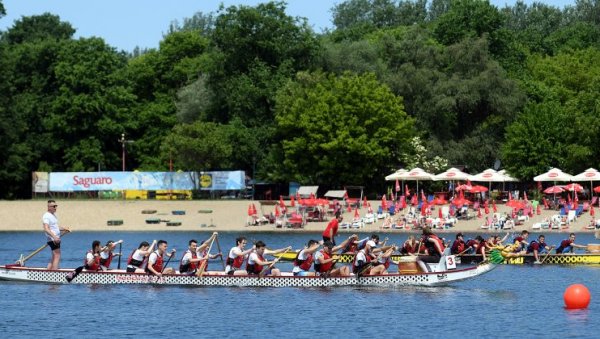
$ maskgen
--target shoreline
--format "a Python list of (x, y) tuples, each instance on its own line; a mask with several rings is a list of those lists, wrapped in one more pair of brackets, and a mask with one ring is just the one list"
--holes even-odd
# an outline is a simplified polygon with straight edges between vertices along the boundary
[[(260, 201), (242, 200), (174, 200), (170, 201), (152, 200), (63, 200), (57, 199), (58, 208), (56, 213), (61, 226), (65, 226), (74, 231), (144, 232), (149, 231), (180, 232), (187, 231), (251, 232), (284, 233), (309, 233), (322, 232), (332, 217), (328, 215), (328, 221), (307, 223), (302, 229), (276, 228), (274, 224), (255, 226), (247, 226), (247, 211), (250, 204), (254, 203), (260, 215), (274, 212), (273, 204), (261, 205)], [(30, 231), (35, 232), (42, 231), (41, 217), (46, 210), (46, 200), (22, 200), (20, 201), (0, 201), (0, 232)], [(436, 233), (454, 233), (461, 232), (491, 234), (520, 231), (525, 229), (537, 233), (594, 233), (596, 229), (586, 229), (592, 217), (586, 212), (568, 227), (557, 230), (546, 229), (532, 230), (532, 225), (559, 212), (552, 210), (542, 210), (540, 215), (535, 215), (523, 224), (515, 227), (511, 230), (486, 230), (481, 228), (486, 216), (479, 218), (475, 217), (469, 220), (459, 220), (454, 227), (447, 229), (435, 229)], [(393, 233), (406, 234), (421, 231), (410, 229), (382, 229), (383, 220), (379, 219), (374, 223), (359, 229), (340, 229), (339, 233), (345, 234), (358, 233)], [(351, 221), (355, 211), (348, 212), (344, 209), (344, 222)], [(509, 212), (511, 208), (498, 204), (498, 213)], [(107, 226), (108, 221), (122, 221), (123, 225)], [(152, 224), (145, 223), (149, 219), (159, 219), (160, 223)], [(170, 223), (182, 223), (178, 226), (166, 226), (167, 219)], [(366, 208), (359, 208), (361, 216), (366, 215)], [(378, 206), (380, 201), (370, 201), (372, 206)], [(148, 214), (141, 213), (148, 210), (156, 213)], [(173, 211), (184, 214), (174, 216)], [(437, 209), (432, 215), (437, 216)]]

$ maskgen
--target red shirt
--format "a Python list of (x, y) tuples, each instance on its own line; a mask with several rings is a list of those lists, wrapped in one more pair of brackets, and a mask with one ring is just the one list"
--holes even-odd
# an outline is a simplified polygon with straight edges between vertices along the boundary
[(330, 237), (330, 231), (332, 231), (332, 235), (334, 238), (337, 234), (338, 230), (339, 222), (337, 218), (333, 218), (328, 224), (325, 230), (322, 235), (325, 237)]

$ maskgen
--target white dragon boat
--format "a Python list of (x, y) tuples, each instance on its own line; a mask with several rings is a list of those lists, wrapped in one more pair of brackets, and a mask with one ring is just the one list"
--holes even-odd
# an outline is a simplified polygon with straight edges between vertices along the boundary
[[(128, 273), (123, 270), (112, 270), (100, 272), (90, 271), (83, 271), (69, 283), (74, 284), (140, 284), (186, 286), (223, 287), (338, 287), (342, 286), (359, 287), (437, 286), (448, 284), (466, 279), (473, 278), (493, 270), (498, 264), (491, 262), (481, 263), (475, 266), (457, 268), (454, 261), (454, 256), (444, 256), (438, 264), (428, 264), (430, 271), (426, 272), (419, 272), (415, 263), (411, 263), (411, 269), (403, 270), (401, 265), (398, 273), (379, 275), (328, 277), (317, 276), (311, 277), (294, 276), (290, 273), (285, 272), (280, 276), (267, 276), (261, 277), (253, 275), (230, 276), (220, 272), (209, 271), (200, 276), (193, 276), (178, 274), (166, 274), (161, 277), (142, 273)], [(9, 281), (60, 284), (68, 284), (66, 277), (74, 269), (48, 270), (44, 268), (26, 267), (15, 265), (2, 265), (0, 269), (0, 280)]]

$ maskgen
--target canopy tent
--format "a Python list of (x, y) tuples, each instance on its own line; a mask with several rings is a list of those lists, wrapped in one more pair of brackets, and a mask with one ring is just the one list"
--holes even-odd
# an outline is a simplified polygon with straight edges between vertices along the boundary
[(310, 197), (312, 193), (313, 197), (315, 197), (317, 196), (318, 186), (300, 186), (298, 189), (297, 194), (301, 197)]
[(565, 173), (559, 169), (557, 168), (552, 168), (547, 172), (542, 174), (535, 177), (534, 176), (534, 181), (538, 182), (543, 181), (541, 182), (571, 181), (573, 177), (572, 175)]
[(504, 177), (504, 182), (518, 182), (519, 180), (509, 175), (506, 171), (507, 170), (501, 170), (497, 172)]
[(324, 196), (327, 198), (342, 199), (346, 196), (346, 190), (330, 190), (326, 192)]
[(408, 172), (408, 171), (404, 169), (400, 169), (395, 172), (385, 177), (386, 182), (387, 181), (402, 180), (403, 180), (402, 174), (403, 175)]
[(482, 172), (475, 175), (471, 176), (471, 181), (480, 182), (487, 182), (488, 184), (488, 190), (491, 191), (491, 183), (494, 182), (503, 182), (508, 181), (507, 176), (503, 175), (496, 171), (492, 169), (487, 169)]

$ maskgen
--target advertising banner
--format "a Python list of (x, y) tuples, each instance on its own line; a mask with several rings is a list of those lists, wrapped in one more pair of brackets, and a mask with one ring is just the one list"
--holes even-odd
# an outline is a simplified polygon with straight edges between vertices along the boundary
[(200, 172), (199, 178), (200, 188), (202, 190), (242, 190), (246, 188), (245, 181), (245, 171), (212, 171), (210, 172)]
[(121, 190), (191, 190), (196, 188), (198, 183), (196, 172), (52, 172), (49, 176), (49, 190), (55, 192), (88, 191)]

